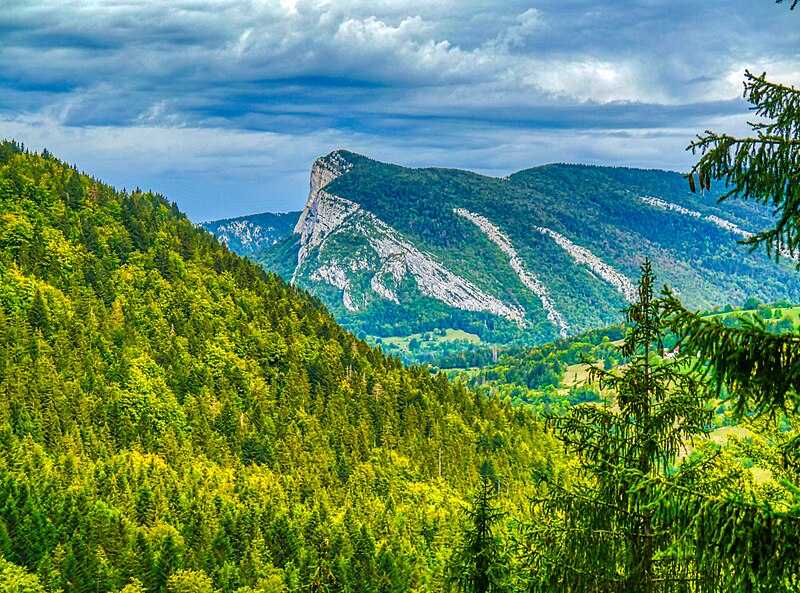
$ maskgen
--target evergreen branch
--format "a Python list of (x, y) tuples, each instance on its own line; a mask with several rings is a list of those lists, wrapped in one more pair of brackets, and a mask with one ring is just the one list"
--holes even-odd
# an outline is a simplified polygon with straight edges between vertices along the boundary
[[(618, 468), (621, 475), (631, 478), (630, 482), (636, 485), (630, 492), (654, 492), (654, 495), (646, 497), (651, 499), (653, 505), (658, 504), (664, 497), (664, 491), (655, 492), (651, 488), (655, 485), (668, 490), (679, 492), (681, 496), (698, 499), (710, 504), (722, 504), (731, 505), (754, 511), (764, 510), (764, 504), (749, 503), (743, 500), (735, 498), (726, 498), (719, 495), (712, 495), (682, 485), (661, 475), (644, 475), (634, 469), (628, 468)], [(800, 518), (789, 514), (784, 514), (785, 518), (800, 520)], [(682, 498), (680, 502), (686, 502)]]
[(796, 334), (774, 334), (755, 324), (745, 323), (742, 328), (727, 328), (715, 319), (703, 319), (699, 314), (688, 311), (667, 289), (664, 300), (669, 316), (668, 322), (678, 336), (681, 350), (699, 356), (695, 367), (701, 371), (710, 370), (715, 381), (717, 397), (721, 397), (723, 386), (727, 388), (728, 397), (733, 400), (735, 413), (741, 415), (748, 411), (800, 410), (800, 337)]
[[(800, 0), (791, 0), (790, 10), (794, 10), (796, 6), (800, 3)], [(776, 5), (777, 4), (781, 4), (785, 1), (783, 0), (775, 0)]]
[(756, 76), (746, 69), (743, 95), (746, 100), (755, 106), (752, 109), (757, 115), (775, 121), (751, 124), (754, 129), (765, 129), (785, 137), (797, 137), (798, 125), (798, 115), (800, 111), (800, 91), (791, 86), (771, 82), (766, 79), (766, 73)]
[(700, 158), (687, 175), (691, 189), (710, 189), (710, 179), (723, 181), (728, 190), (719, 198), (720, 202), (730, 198), (751, 199), (774, 208), (779, 217), (772, 228), (760, 232), (742, 242), (751, 245), (754, 250), (761, 244), (766, 245), (768, 254), (772, 255), (773, 248), (776, 259), (788, 252), (791, 257), (800, 247), (800, 90), (766, 81), (766, 74), (755, 76), (748, 71), (746, 74), (744, 96), (753, 106), (753, 110), (768, 121), (749, 124), (756, 135), (752, 137), (739, 137), (707, 131), (686, 147), (694, 154), (700, 153)]
[[(592, 497), (581, 494), (574, 490), (568, 490), (559, 484), (553, 483), (546, 479), (541, 480), (563, 493), (568, 493), (570, 497), (586, 503), (593, 507), (598, 506), (612, 510), (616, 513), (620, 513), (632, 517), (642, 518), (647, 515), (628, 509), (620, 508), (618, 504), (606, 502), (596, 496)], [(534, 499), (533, 503), (538, 503), (547, 506), (549, 500), (545, 499)], [(584, 485), (584, 487), (592, 492), (597, 493), (598, 491), (588, 486)]]
[(546, 554), (539, 549), (531, 547), (528, 551), (535, 556), (547, 561), (552, 566), (557, 566), (568, 570), (573, 573), (583, 575), (589, 577), (593, 580), (600, 580), (608, 583), (619, 584), (626, 582), (624, 578), (615, 573), (614, 576), (606, 575), (598, 576), (596, 572), (591, 572), (569, 563), (565, 562), (563, 558), (556, 559)]

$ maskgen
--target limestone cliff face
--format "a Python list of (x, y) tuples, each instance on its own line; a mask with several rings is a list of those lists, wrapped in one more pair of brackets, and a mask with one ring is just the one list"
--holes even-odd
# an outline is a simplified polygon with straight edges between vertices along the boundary
[[(704, 215), (699, 212), (692, 210), (686, 208), (652, 196), (638, 196), (638, 199), (647, 204), (663, 210), (668, 210), (677, 212), (684, 215), (699, 219), (701, 218), (744, 239), (748, 239), (754, 236), (754, 233), (744, 230), (734, 223), (715, 215)], [(788, 248), (782, 248), (778, 250), (782, 257), (796, 261), (800, 261), (800, 254), (792, 253)]]
[(358, 205), (344, 200), (340, 200), (335, 196), (322, 192), (323, 188), (347, 171), (352, 166), (339, 150), (325, 157), (320, 157), (313, 162), (310, 178), (310, 189), (307, 203), (294, 229), (294, 234), (300, 234), (300, 247), (295, 275), (305, 259), (309, 251), (320, 244), (354, 209), (358, 209)]
[(535, 227), (539, 232), (550, 237), (577, 262), (586, 266), (631, 302), (636, 300), (637, 292), (631, 280), (616, 270), (585, 247), (577, 245), (559, 233), (544, 227)]
[[(370, 299), (379, 298), (398, 303), (397, 288), (407, 279), (412, 280), (422, 295), (436, 299), (452, 307), (466, 311), (487, 312), (510, 320), (524, 326), (524, 311), (515, 305), (503, 303), (500, 299), (485, 292), (466, 279), (449, 270), (431, 254), (421, 251), (396, 230), (371, 213), (363, 210), (360, 205), (324, 190), (331, 182), (347, 172), (351, 166), (340, 152), (316, 160), (312, 169), (308, 202), (295, 228), (295, 234), (301, 235), (297, 263), (292, 280), (297, 283), (302, 276), (314, 282), (324, 282), (342, 291), (342, 305), (349, 311), (355, 312), (366, 306)], [(337, 235), (345, 236), (350, 242), (359, 237), (368, 248), (348, 252), (331, 247)], [(358, 293), (358, 277), (364, 275), (369, 278), (367, 292)]]
[(220, 224), (214, 231), (216, 237), (235, 251), (252, 252), (275, 243), (281, 237), (274, 226), (263, 226), (248, 220), (232, 220), (224, 224)]
[(269, 247), (286, 237), (292, 234), (300, 213), (299, 212), (277, 213), (263, 213), (213, 221), (206, 221), (198, 224), (213, 234), (233, 251), (241, 255), (250, 255)]

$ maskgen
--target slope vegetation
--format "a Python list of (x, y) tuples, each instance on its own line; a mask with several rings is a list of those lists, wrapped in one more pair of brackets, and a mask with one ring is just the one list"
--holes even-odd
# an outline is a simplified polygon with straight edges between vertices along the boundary
[(385, 337), (451, 329), (464, 330), (496, 344), (540, 343), (616, 322), (620, 311), (634, 296), (633, 282), (640, 262), (649, 257), (660, 280), (672, 286), (689, 306), (701, 308), (718, 302), (739, 304), (751, 295), (765, 301), (800, 299), (800, 277), (789, 260), (778, 267), (762, 253), (751, 253), (735, 242), (770, 224), (769, 212), (748, 204), (716, 205), (715, 194), (697, 197), (689, 192), (682, 175), (662, 171), (571, 165), (549, 165), (519, 172), (503, 180), (452, 169), (412, 169), (378, 162), (343, 150), (318, 159), (312, 168), (309, 201), (292, 234), (255, 257), (267, 267), (291, 278), (296, 284), (319, 296), (344, 326), (369, 335)]
[(1, 588), (73, 592), (140, 591), (407, 591), (435, 589), (460, 508), (482, 470), (498, 477), (511, 505), (524, 503), (525, 482), (533, 466), (547, 467), (547, 442), (527, 414), (457, 387), (419, 367), (408, 369), (340, 328), (317, 300), (232, 253), (157, 194), (118, 192), (48, 155), (28, 154), (11, 141), (0, 144), (0, 576)]

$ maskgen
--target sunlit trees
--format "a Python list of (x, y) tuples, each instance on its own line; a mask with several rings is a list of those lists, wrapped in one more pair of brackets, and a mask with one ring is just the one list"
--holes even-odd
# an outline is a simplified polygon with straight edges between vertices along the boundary
[(638, 490), (641, 480), (656, 479), (677, 486), (690, 484), (689, 476), (675, 471), (677, 458), (694, 436), (706, 434), (711, 415), (697, 380), (688, 371), (684, 360), (664, 356), (663, 340), (667, 332), (663, 318), (663, 302), (654, 297), (651, 266), (646, 260), (638, 286), (638, 299), (624, 311), (629, 330), (620, 351), (632, 361), (619, 372), (591, 366), (590, 379), (615, 395), (608, 405), (585, 404), (573, 407), (569, 414), (549, 418), (556, 436), (579, 461), (580, 481), (568, 485), (549, 479), (542, 481), (542, 497), (537, 503), (535, 520), (527, 531), (533, 563), (538, 566), (528, 586), (537, 591), (601, 592), (606, 591), (645, 592), (673, 590), (705, 577), (686, 557), (692, 554), (691, 546), (682, 546), (656, 503)]
[(341, 329), (316, 301), (223, 247), (156, 194), (119, 192), (50, 157), (27, 153), (15, 143), (0, 142), (0, 585), (76, 593), (207, 591), (254, 593), (265, 591), (400, 591), (424, 589), (438, 577), (462, 499), (467, 499), (485, 454), (475, 447), (489, 435), (505, 435), (491, 451), (492, 461), (508, 490), (525, 491), (526, 468), (543, 461), (542, 430), (529, 414), (477, 396), (422, 367), (409, 369)]
[(470, 508), (466, 509), (464, 524), (461, 530), (461, 537), (454, 550), (450, 562), (450, 571), (447, 582), (452, 589), (461, 593), (499, 593), (511, 590), (508, 585), (509, 569), (502, 540), (497, 533), (500, 521), (505, 514), (497, 507), (495, 485), (488, 474), (484, 472)]

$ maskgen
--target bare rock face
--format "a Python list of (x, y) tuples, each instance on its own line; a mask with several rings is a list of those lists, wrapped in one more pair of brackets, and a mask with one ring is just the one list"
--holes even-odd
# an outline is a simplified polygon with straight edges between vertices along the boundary
[(220, 227), (220, 231), (218, 236), (221, 242), (227, 244), (231, 241), (231, 236), (238, 238), (242, 245), (249, 248), (262, 242), (262, 230), (261, 228), (246, 221), (234, 221)]
[(519, 278), (521, 282), (539, 298), (550, 322), (557, 328), (560, 336), (566, 338), (569, 329), (562, 314), (557, 310), (547, 289), (537, 277), (526, 269), (524, 262), (517, 253), (509, 237), (485, 217), (462, 208), (454, 208), (455, 213), (471, 221), (494, 243), (509, 257), (509, 264)]
[(397, 281), (408, 275), (412, 276), (422, 294), (441, 301), (450, 306), (467, 311), (485, 311), (506, 318), (524, 326), (524, 312), (517, 307), (508, 305), (481, 290), (472, 283), (448, 270), (430, 254), (421, 251), (402, 237), (400, 233), (370, 213), (364, 213), (369, 224), (360, 227), (379, 257), (381, 264), (376, 276), (383, 278), (389, 275)]
[[(458, 309), (477, 312), (488, 312), (510, 320), (522, 326), (526, 323), (524, 311), (516, 306), (506, 304), (449, 270), (432, 255), (418, 249), (400, 233), (371, 213), (363, 210), (358, 204), (326, 191), (325, 187), (348, 170), (351, 166), (340, 152), (316, 160), (312, 169), (309, 198), (306, 207), (295, 228), (295, 234), (300, 234), (300, 245), (297, 264), (292, 279), (295, 283), (308, 265), (314, 264), (314, 269), (305, 274), (310, 280), (324, 282), (342, 291), (342, 304), (348, 311), (357, 311), (371, 298), (382, 298), (399, 304), (396, 289), (405, 279), (412, 279), (421, 293)], [(346, 233), (348, 237), (361, 237), (370, 248), (370, 253), (328, 253), (331, 240), (339, 233)], [(357, 283), (353, 276), (363, 274), (369, 275), (369, 294), (355, 295)]]
[[(707, 221), (744, 239), (750, 239), (755, 234), (743, 229), (734, 223), (715, 215), (704, 215), (699, 212), (691, 210), (668, 201), (650, 196), (638, 196), (638, 199), (647, 204), (661, 209), (673, 211), (695, 218), (702, 218)], [(782, 248), (778, 250), (782, 257), (796, 261), (800, 261), (800, 255), (793, 253), (787, 248)]]
[(215, 235), (219, 241), (227, 245), (230, 250), (240, 255), (251, 255), (270, 247), (291, 234), (299, 216), (300, 212), (276, 213), (266, 212), (226, 219), (199, 222), (198, 225)]
[(318, 246), (330, 233), (334, 231), (349, 214), (358, 209), (358, 205), (323, 192), (323, 188), (343, 174), (352, 166), (339, 151), (327, 156), (316, 159), (313, 164), (310, 179), (310, 189), (307, 203), (294, 229), (294, 234), (301, 234), (296, 273), (310, 250)]
[(338, 266), (336, 262), (321, 266), (312, 272), (311, 279), (317, 281), (323, 281), (341, 290), (342, 290), (342, 298), (344, 307), (349, 311), (354, 312), (360, 310), (351, 294), (351, 287), (347, 272), (344, 268)]
[(577, 245), (559, 233), (544, 227), (536, 227), (539, 232), (550, 237), (572, 257), (577, 263), (586, 265), (603, 280), (607, 282), (630, 302), (636, 301), (637, 292), (631, 280), (603, 261), (587, 248)]

